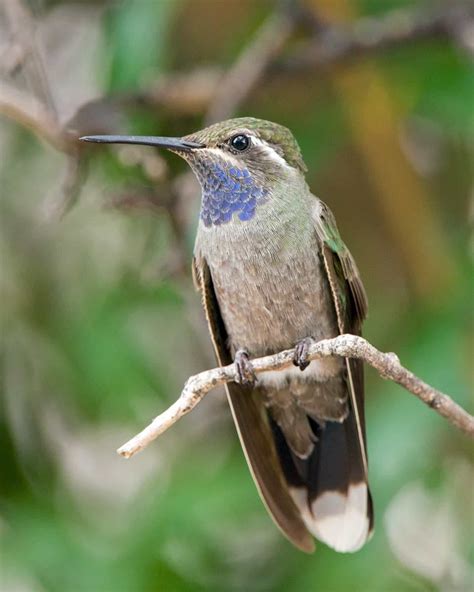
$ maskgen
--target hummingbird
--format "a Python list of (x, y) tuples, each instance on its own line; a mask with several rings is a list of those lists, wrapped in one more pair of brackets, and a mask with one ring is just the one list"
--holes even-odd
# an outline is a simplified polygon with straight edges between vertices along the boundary
[[(366, 294), (354, 259), (339, 235), (334, 216), (326, 204), (312, 193), (305, 179), (306, 167), (299, 147), (290, 130), (279, 124), (245, 116), (221, 122), (184, 137), (128, 136), (88, 136), (81, 139), (89, 142), (139, 144), (165, 148), (182, 157), (188, 163), (201, 185), (202, 197), (192, 266), (195, 285), (200, 293), (219, 365), (235, 364), (237, 380), (226, 385), (227, 396), (245, 457), (262, 501), (279, 529), (297, 548), (312, 553), (315, 537), (339, 552), (355, 552), (363, 546), (373, 531), (373, 509), (368, 480), (365, 433), (363, 368), (362, 361), (337, 357), (308, 361), (308, 350), (312, 342), (346, 333), (359, 334), (368, 310)], [(295, 347), (293, 367), (277, 371), (254, 374), (251, 358), (268, 355)]]

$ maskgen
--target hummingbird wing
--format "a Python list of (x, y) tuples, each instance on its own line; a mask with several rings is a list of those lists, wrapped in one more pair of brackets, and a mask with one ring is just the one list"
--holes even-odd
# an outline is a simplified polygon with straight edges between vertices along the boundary
[[(318, 538), (339, 551), (354, 551), (360, 548), (370, 535), (373, 525), (372, 501), (368, 487), (365, 435), (363, 366), (361, 361), (346, 359), (347, 376), (346, 381), (349, 393), (349, 410), (347, 418), (342, 422), (326, 422), (323, 427), (312, 423), (317, 439), (313, 453), (303, 464), (290, 453), (282, 440), (277, 438), (277, 443), (287, 479), (309, 530)], [(362, 322), (367, 314), (367, 297), (354, 260), (340, 237), (333, 214), (325, 204), (318, 199), (315, 214), (315, 228), (335, 309), (339, 332), (360, 334)], [(294, 472), (299, 465), (299, 475)]]
[[(354, 259), (339, 234), (334, 216), (328, 207), (323, 202), (319, 201), (320, 208), (316, 220), (316, 232), (321, 243), (322, 255), (334, 303), (340, 333), (361, 334), (362, 323), (367, 316), (368, 306), (367, 296)], [(350, 390), (350, 398), (357, 421), (357, 429), (362, 447), (363, 463), (367, 474), (367, 464), (365, 440), (363, 364), (360, 360), (346, 360)]]
[(352, 330), (360, 331), (362, 323), (367, 315), (368, 305), (366, 293), (355, 262), (350, 252), (340, 237), (334, 216), (325, 203), (319, 200), (316, 218), (316, 232), (323, 249), (323, 256), (326, 270), (330, 284), (339, 326), (341, 332)]
[[(361, 334), (362, 323), (367, 316), (368, 304), (366, 293), (355, 262), (350, 252), (340, 237), (334, 216), (324, 202), (319, 201), (320, 208), (316, 220), (316, 232), (321, 243), (323, 261), (327, 275), (336, 312), (337, 320), (340, 333), (346, 333)], [(359, 360), (346, 360), (349, 380), (351, 401), (357, 420), (357, 425), (360, 441), (363, 445), (362, 450), (364, 466), (367, 474), (367, 462), (365, 446), (364, 391), (363, 376), (363, 363)]]
[[(244, 453), (250, 470), (262, 500), (272, 518), (281, 531), (292, 543), (303, 551), (310, 552), (314, 551), (314, 541), (307, 529), (299, 511), (289, 492), (276, 449), (271, 427), (269, 423), (268, 415), (261, 400), (251, 388), (234, 383), (227, 383), (226, 390), (228, 399)], [(193, 275), (195, 283), (202, 296), (203, 304), (210, 329), (214, 347), (219, 364), (227, 365), (233, 362), (229, 349), (227, 334), (215, 292), (210, 269), (205, 260), (194, 258), (193, 263)]]

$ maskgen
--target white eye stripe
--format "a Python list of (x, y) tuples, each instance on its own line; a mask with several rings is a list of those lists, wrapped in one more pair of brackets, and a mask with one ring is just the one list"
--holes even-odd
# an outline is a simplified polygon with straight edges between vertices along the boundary
[[(289, 170), (294, 170), (294, 167), (290, 166), (282, 156), (277, 151), (264, 141), (257, 137), (251, 134), (247, 134), (251, 143), (250, 150), (252, 146), (259, 147), (272, 161)], [(220, 159), (226, 160), (236, 166), (240, 166), (242, 161), (239, 157), (239, 152), (232, 153), (221, 148), (206, 148), (205, 150), (209, 153), (214, 155)], [(242, 156), (247, 153), (248, 153), (249, 149), (245, 150), (247, 151), (242, 152)]]
[(263, 149), (263, 150), (270, 158), (272, 160), (280, 165), (285, 167), (289, 169), (293, 169), (286, 161), (277, 151), (264, 141), (256, 137), (252, 137), (252, 143), (257, 146)]

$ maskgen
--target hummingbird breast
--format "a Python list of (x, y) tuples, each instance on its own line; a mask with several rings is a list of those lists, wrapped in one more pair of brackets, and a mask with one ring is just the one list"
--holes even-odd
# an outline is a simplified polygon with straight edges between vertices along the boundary
[[(254, 219), (244, 222), (237, 219), (225, 225), (207, 227), (200, 223), (196, 244), (196, 254), (205, 258), (211, 271), (214, 287), (233, 353), (239, 349), (246, 349), (251, 356), (267, 355), (293, 346), (300, 340), (310, 336), (317, 340), (334, 336), (338, 333), (337, 324), (329, 286), (320, 255), (320, 249), (312, 221), (311, 208), (317, 199), (310, 195), (311, 202), (301, 204), (306, 213), (297, 208), (272, 211), (271, 204), (261, 207)], [(315, 371), (317, 366), (332, 373), (339, 364), (312, 364)]]

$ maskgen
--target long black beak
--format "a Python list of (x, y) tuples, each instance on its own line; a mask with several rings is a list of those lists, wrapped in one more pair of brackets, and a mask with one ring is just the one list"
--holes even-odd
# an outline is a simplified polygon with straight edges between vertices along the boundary
[(146, 145), (160, 147), (180, 152), (189, 152), (195, 149), (203, 148), (205, 145), (180, 138), (168, 137), (144, 136), (101, 135), (96, 135), (92, 136), (84, 136), (79, 139), (82, 141), (100, 143), (109, 143), (132, 144)]

